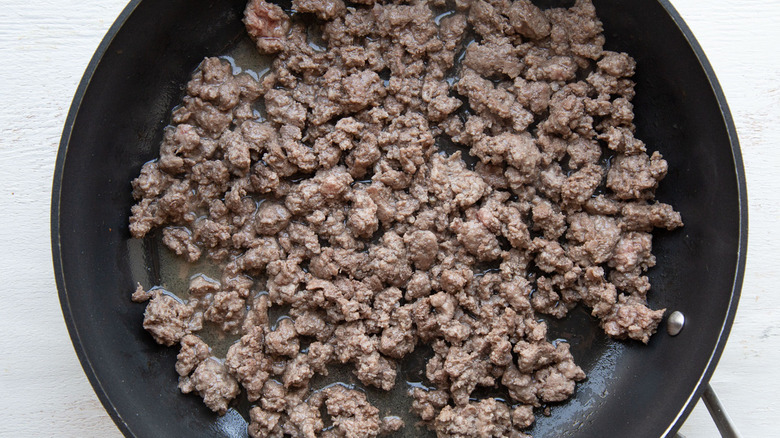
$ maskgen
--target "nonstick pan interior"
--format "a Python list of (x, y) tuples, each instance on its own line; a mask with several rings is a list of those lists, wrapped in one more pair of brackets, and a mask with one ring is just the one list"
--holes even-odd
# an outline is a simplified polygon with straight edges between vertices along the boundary
[[(149, 252), (133, 251), (127, 226), (132, 201), (130, 183), (143, 163), (155, 157), (171, 107), (177, 103), (190, 73), (205, 56), (220, 55), (244, 36), (240, 17), (246, 0), (173, 0), (162, 2), (132, 1), (99, 48), (82, 81), (67, 120), (57, 161), (52, 204), (52, 239), (56, 277), (65, 318), (82, 365), (106, 409), (126, 436), (246, 436), (245, 420), (236, 409), (221, 418), (210, 412), (197, 397), (182, 395), (177, 388), (174, 365), (177, 349), (158, 346), (141, 327), (143, 307), (128, 300), (138, 280), (148, 286), (157, 262)], [(657, 437), (675, 431), (687, 415), (712, 372), (726, 340), (739, 296), (746, 248), (747, 212), (743, 170), (735, 132), (725, 101), (708, 63), (682, 21), (667, 2), (594, 0), (604, 26), (608, 49), (628, 52), (637, 59), (635, 111), (638, 137), (667, 158), (671, 169), (657, 194), (659, 200), (673, 205), (682, 213), (686, 226), (673, 232), (656, 231), (654, 242), (658, 265), (649, 272), (653, 287), (649, 300), (652, 307), (683, 311), (687, 318), (686, 327), (678, 337), (670, 337), (661, 329), (648, 346), (608, 340), (586, 312), (579, 311), (563, 321), (551, 323), (551, 336), (569, 338), (576, 362), (590, 375), (569, 402), (552, 407), (550, 417), (540, 417), (530, 432), (535, 436), (608, 436)]]

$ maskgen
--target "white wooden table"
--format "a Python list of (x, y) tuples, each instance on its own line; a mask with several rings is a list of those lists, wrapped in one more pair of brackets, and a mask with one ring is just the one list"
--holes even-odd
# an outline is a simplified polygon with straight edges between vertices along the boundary
[[(80, 367), (63, 322), (52, 271), (49, 225), (50, 190), (56, 153), (64, 120), (81, 75), (105, 32), (125, 5), (127, 0), (0, 0), (0, 299), (0, 437), (118, 437), (122, 436), (101, 406)], [(774, 282), (780, 281), (780, 234), (772, 229), (780, 223), (780, 58), (776, 52), (780, 37), (780, 1), (672, 0), (705, 50), (725, 91), (739, 133), (747, 174), (750, 214), (749, 252), (742, 298), (730, 339), (711, 384), (745, 437), (776, 437), (780, 407), (780, 365), (780, 291)], [(701, 402), (680, 431), (688, 438), (712, 437), (718, 435)]]

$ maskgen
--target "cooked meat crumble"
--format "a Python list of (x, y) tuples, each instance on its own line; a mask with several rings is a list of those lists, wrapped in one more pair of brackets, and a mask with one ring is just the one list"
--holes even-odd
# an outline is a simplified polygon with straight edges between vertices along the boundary
[[(259, 53), (275, 56), (270, 71), (258, 79), (244, 73), (234, 75), (230, 64), (218, 58), (206, 58), (194, 74), (163, 138), (159, 159), (145, 164), (133, 182), (132, 235), (139, 239), (160, 228), (163, 245), (190, 263), (207, 257), (223, 269), (220, 281), (193, 276), (186, 300), (157, 289), (137, 288), (132, 299), (147, 304), (143, 325), (159, 344), (181, 346), (176, 365), (182, 392), (197, 392), (209, 408), (222, 415), (242, 389), (253, 406), (249, 414), (249, 436), (366, 437), (395, 432), (405, 427), (399, 417), (382, 417), (363, 392), (339, 383), (315, 389), (309, 383), (335, 365), (350, 367), (360, 383), (387, 391), (397, 385), (398, 363), (424, 344), (434, 352), (425, 366), (426, 387), (411, 390), (410, 406), (438, 437), (527, 436), (521, 431), (534, 423), (534, 408), (568, 399), (584, 376), (566, 342), (551, 343), (538, 313), (562, 318), (579, 303), (587, 307), (610, 337), (648, 342), (665, 313), (646, 306), (650, 284), (645, 272), (654, 265), (651, 230), (682, 227), (681, 216), (671, 206), (654, 201), (654, 192), (668, 170), (666, 161), (635, 136), (633, 107), (635, 62), (628, 54), (605, 51), (602, 27), (590, 0), (577, 0), (573, 7), (541, 10), (527, 0), (476, 0), (396, 2), (324, 0), (293, 0), (293, 15), (263, 0), (250, 0), (243, 21)], [(220, 359), (198, 335), (206, 323), (240, 337)], [(505, 387), (510, 399), (474, 398), (479, 387)], [(269, 310), (285, 308), (286, 316), (270, 321)]]

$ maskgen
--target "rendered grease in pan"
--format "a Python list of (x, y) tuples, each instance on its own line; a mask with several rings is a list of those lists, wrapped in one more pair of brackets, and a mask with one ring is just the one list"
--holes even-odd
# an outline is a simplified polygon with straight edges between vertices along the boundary
[[(566, 331), (566, 320), (581, 319), (600, 326), (609, 337), (647, 343), (665, 313), (646, 306), (650, 284), (645, 272), (654, 265), (651, 230), (683, 226), (680, 216), (670, 205), (654, 202), (654, 192), (668, 170), (665, 159), (633, 134), (634, 61), (629, 54), (605, 51), (601, 24), (590, 1), (578, 1), (570, 8), (541, 10), (526, 0), (354, 4), (348, 7), (340, 0), (295, 0), (292, 13), (262, 0), (251, 0), (244, 15), (249, 37), (222, 58), (206, 58), (194, 74), (163, 138), (159, 159), (145, 164), (134, 184), (130, 231), (157, 254), (158, 288), (137, 288), (133, 300), (148, 301), (143, 326), (163, 345), (181, 345), (176, 367), (182, 392), (199, 394), (209, 408), (236, 421), (247, 419), (249, 436), (374, 436), (385, 433), (417, 437), (424, 429), (439, 436), (523, 436), (538, 415), (557, 415), (555, 405), (566, 402), (586, 375), (577, 363), (586, 347), (600, 357), (610, 357), (613, 346)], [(608, 360), (592, 367), (594, 402), (609, 395), (597, 390), (615, 364)]]

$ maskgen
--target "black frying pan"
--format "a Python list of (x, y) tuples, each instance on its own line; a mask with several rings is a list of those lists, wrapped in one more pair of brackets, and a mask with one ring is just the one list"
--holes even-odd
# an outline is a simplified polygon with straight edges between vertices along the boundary
[[(157, 346), (141, 326), (143, 307), (128, 300), (137, 280), (147, 285), (154, 283), (158, 260), (153, 252), (129, 252), (128, 214), (132, 203), (130, 183), (144, 162), (156, 156), (170, 109), (181, 98), (183, 85), (204, 56), (219, 55), (244, 35), (240, 17), (246, 0), (134, 0), (122, 13), (97, 50), (78, 89), (64, 129), (54, 176), (52, 208), (52, 240), (55, 271), (64, 316), (81, 363), (105, 408), (125, 435), (138, 437), (175, 436), (246, 436), (245, 420), (236, 410), (221, 418), (210, 412), (196, 396), (183, 396), (177, 388), (174, 366), (177, 349)], [(608, 49), (630, 52), (638, 62), (635, 108), (638, 137), (667, 158), (671, 170), (658, 191), (658, 200), (672, 204), (684, 215), (685, 227), (674, 232), (656, 231), (654, 243), (659, 265), (649, 272), (653, 286), (649, 304), (683, 312), (688, 320), (682, 333), (672, 338), (662, 328), (648, 346), (608, 340), (587, 313), (580, 312), (551, 327), (552, 335), (570, 338), (575, 359), (589, 375), (569, 402), (553, 407), (551, 417), (540, 417), (531, 431), (535, 436), (654, 437), (674, 434), (698, 400), (723, 350), (735, 314), (743, 277), (747, 236), (747, 213), (745, 179), (736, 133), (723, 95), (712, 70), (688, 28), (667, 1), (594, 0), (604, 25)]]

